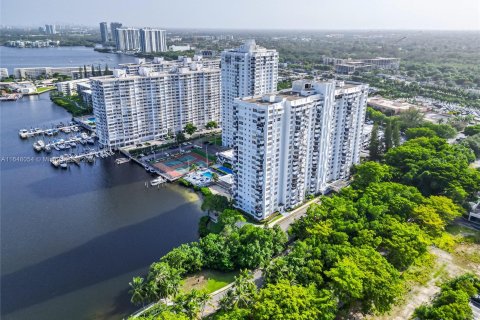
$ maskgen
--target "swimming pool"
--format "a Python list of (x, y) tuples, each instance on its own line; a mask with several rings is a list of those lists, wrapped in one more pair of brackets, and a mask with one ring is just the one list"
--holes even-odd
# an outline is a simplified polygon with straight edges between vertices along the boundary
[(87, 120), (91, 122), (95, 122), (96, 118), (95, 120), (95, 117), (91, 117), (87, 119)]
[(205, 172), (204, 172), (201, 174), (205, 177), (208, 177), (206, 178), (212, 179), (213, 175), (211, 172), (207, 171)]
[(219, 169), (219, 170), (224, 172), (228, 174), (233, 174), (233, 171), (230, 169), (223, 166), (221, 166), (217, 168)]

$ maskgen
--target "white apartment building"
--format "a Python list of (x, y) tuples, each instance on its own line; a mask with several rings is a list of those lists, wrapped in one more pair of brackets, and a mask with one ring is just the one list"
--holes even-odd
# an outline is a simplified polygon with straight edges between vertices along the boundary
[(222, 81), (222, 116), (221, 120), (222, 130), (222, 143), (226, 146), (233, 146), (233, 103), (235, 98), (260, 95), (268, 93), (276, 92), (278, 79), (278, 53), (274, 50), (267, 49), (257, 45), (254, 40), (248, 40), (238, 48), (223, 51), (221, 57)]
[(140, 30), (140, 50), (145, 53), (158, 52), (163, 52), (167, 51), (166, 36), (166, 30), (157, 29), (145, 28)]
[(45, 26), (45, 30), (46, 34), (50, 34), (51, 35), (56, 34), (56, 26), (52, 24), (46, 24)]
[(151, 140), (163, 139), (182, 130), (187, 123), (191, 123), (200, 128), (204, 128), (209, 121), (219, 121), (220, 114), (221, 81), (220, 68), (206, 68), (199, 64), (192, 63), (189, 67), (174, 66), (169, 70), (158, 72), (153, 71), (147, 66), (140, 67), (137, 74), (127, 74), (126, 70), (116, 69), (113, 76), (91, 78), (92, 99), (96, 125), (97, 134), (102, 145), (116, 148)]
[(124, 51), (140, 51), (140, 30), (136, 28), (124, 27), (119, 27), (115, 29), (115, 34), (116, 46), (117, 50)]
[[(29, 68), (15, 68), (13, 73), (15, 78), (19, 79), (23, 79), (27, 78), (32, 79), (36, 79), (41, 76), (46, 77), (51, 77), (56, 73), (67, 76), (71, 77), (74, 79), (82, 75), (83, 71), (83, 68), (77, 67), (33, 67)], [(90, 66), (88, 66), (87, 71), (87, 76), (91, 75)]]
[(367, 107), (368, 89), (368, 85), (364, 84), (343, 82), (339, 81), (335, 90), (335, 101), (332, 121), (335, 125), (333, 129), (333, 135), (331, 143), (330, 157), (329, 180), (333, 181), (341, 179), (345, 179), (349, 177), (352, 165), (359, 163), (363, 137), (363, 129), (365, 122), (365, 116)]
[(0, 80), (5, 79), (3, 78), (7, 78), (9, 77), (9, 73), (7, 68), (0, 68)]
[(87, 84), (91, 81), (87, 78), (85, 79), (81, 79), (68, 81), (58, 82), (56, 84), (57, 91), (65, 95), (73, 95), (78, 93), (77, 89), (78, 91), (77, 85), (80, 84)]
[(236, 207), (251, 215), (258, 220), (264, 219), (274, 212), (292, 208), (304, 201), (306, 195), (322, 193), (326, 190), (330, 181), (348, 177), (350, 168), (354, 164), (359, 162), (359, 154), (366, 108), (368, 86), (356, 83), (317, 82), (300, 80), (294, 82), (292, 90), (283, 91), (275, 94), (236, 99), (233, 106), (234, 156), (234, 168), (235, 176), (234, 197)]

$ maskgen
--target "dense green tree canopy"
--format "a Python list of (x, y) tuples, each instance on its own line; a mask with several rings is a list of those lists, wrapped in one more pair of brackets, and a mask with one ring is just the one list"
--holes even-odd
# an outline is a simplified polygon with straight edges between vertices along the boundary
[(313, 286), (307, 287), (292, 285), (284, 280), (276, 284), (270, 284), (260, 291), (259, 295), (255, 304), (253, 305), (252, 318), (258, 320), (280, 319), (289, 320), (308, 320), (313, 319), (324, 320), (335, 319), (337, 308), (335, 299), (331, 291), (325, 290), (318, 291)]

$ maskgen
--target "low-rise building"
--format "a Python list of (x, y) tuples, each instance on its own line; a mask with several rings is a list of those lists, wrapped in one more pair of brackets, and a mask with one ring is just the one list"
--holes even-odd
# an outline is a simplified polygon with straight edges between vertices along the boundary
[(9, 73), (7, 68), (0, 68), (0, 80), (5, 79), (3, 78), (7, 78), (9, 77)]
[(15, 68), (13, 73), (15, 78), (20, 79), (37, 79), (41, 77), (46, 77), (44, 78), (52, 77), (57, 74), (70, 77), (73, 79), (83, 78), (86, 70), (87, 77), (91, 76), (90, 66), (87, 66), (85, 72), (81, 67), (41, 67), (19, 68)]
[(85, 84), (89, 83), (89, 79), (80, 79), (76, 80), (66, 81), (56, 83), (56, 87), (58, 92), (62, 93), (64, 95), (73, 95), (78, 93), (78, 85), (81, 84)]
[(169, 48), (170, 51), (188, 51), (194, 49), (189, 45), (171, 45)]
[(428, 108), (422, 106), (418, 106), (404, 101), (398, 100), (391, 100), (380, 97), (372, 97), (368, 99), (368, 105), (376, 109), (385, 113), (392, 114), (398, 114), (407, 111), (411, 109), (417, 109), (423, 112), (428, 112)]

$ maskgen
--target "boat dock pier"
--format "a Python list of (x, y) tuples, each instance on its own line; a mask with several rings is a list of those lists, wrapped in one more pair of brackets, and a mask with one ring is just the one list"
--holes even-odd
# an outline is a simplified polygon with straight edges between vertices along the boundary
[(71, 137), (64, 139), (58, 139), (51, 141), (37, 140), (33, 145), (34, 150), (39, 151), (45, 151), (49, 153), (54, 149), (58, 151), (71, 148), (76, 148), (78, 144), (84, 145), (88, 144), (95, 145), (95, 139), (94, 135), (90, 136), (84, 132), (82, 134)]
[(110, 150), (94, 150), (83, 153), (79, 154), (65, 154), (58, 157), (52, 157), (50, 160), (51, 164), (56, 167), (67, 168), (69, 163), (73, 163), (79, 165), (80, 165), (80, 162), (85, 161), (91, 163), (93, 163), (97, 157), (104, 158), (114, 155), (114, 152)]
[(20, 138), (25, 139), (30, 138), (36, 136), (52, 136), (56, 135), (60, 132), (67, 133), (67, 134), (73, 132), (77, 132), (81, 131), (79, 125), (74, 124), (64, 125), (66, 124), (61, 124), (51, 128), (43, 129), (39, 128), (23, 129), (19, 130), (19, 134)]

